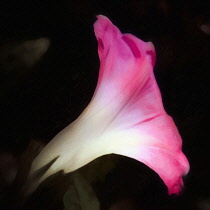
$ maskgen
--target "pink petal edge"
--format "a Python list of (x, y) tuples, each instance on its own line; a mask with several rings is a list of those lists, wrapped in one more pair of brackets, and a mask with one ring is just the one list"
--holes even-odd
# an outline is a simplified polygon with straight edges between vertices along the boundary
[[(106, 17), (100, 15), (94, 26), (95, 34), (98, 41), (98, 51), (101, 64), (98, 83), (93, 99), (96, 98), (104, 104), (108, 104), (114, 100), (116, 104), (118, 99), (118, 106), (113, 109), (118, 110), (118, 115), (111, 124), (121, 125), (124, 128), (134, 131), (140, 136), (144, 135), (144, 142), (132, 150), (132, 152), (124, 151), (117, 152), (123, 155), (133, 158), (142, 162), (158, 173), (168, 188), (170, 194), (179, 192), (183, 183), (182, 176), (187, 174), (189, 170), (189, 164), (181, 149), (182, 145), (182, 141), (178, 131), (171, 117), (167, 115), (163, 107), (161, 95), (153, 73), (153, 68), (155, 61), (155, 51), (154, 46), (150, 43), (146, 43), (130, 34), (122, 34), (117, 27), (113, 25), (111, 21)], [(132, 139), (127, 140), (132, 142)]]

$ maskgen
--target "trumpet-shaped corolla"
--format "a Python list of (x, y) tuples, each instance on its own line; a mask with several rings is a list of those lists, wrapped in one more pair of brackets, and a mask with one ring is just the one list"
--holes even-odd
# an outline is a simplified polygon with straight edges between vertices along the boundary
[(94, 25), (94, 29), (98, 44), (98, 52), (100, 60), (100, 66), (98, 82), (95, 92), (90, 103), (77, 119), (58, 134), (52, 140), (40, 153), (33, 162), (31, 170), (31, 175), (57, 157), (57, 159), (43, 176), (40, 181), (44, 180), (48, 176), (62, 170), (67, 173), (75, 170), (85, 165), (91, 161), (103, 155), (114, 153), (132, 158), (142, 162), (155, 171), (162, 179), (168, 188), (169, 194), (178, 193), (182, 184), (182, 176), (188, 173), (189, 167), (188, 161), (182, 152), (182, 141), (178, 131), (171, 117), (165, 111), (163, 106), (160, 92), (153, 73), (153, 69), (155, 62), (155, 50), (153, 44), (149, 42), (145, 42), (130, 34), (122, 34), (118, 28), (106, 17), (100, 15)]

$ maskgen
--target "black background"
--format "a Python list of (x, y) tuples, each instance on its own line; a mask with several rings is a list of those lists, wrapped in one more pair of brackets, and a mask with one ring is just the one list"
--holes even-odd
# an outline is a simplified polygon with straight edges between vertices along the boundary
[[(37, 139), (42, 142), (47, 143), (61, 130), (78, 116), (90, 101), (96, 85), (99, 66), (99, 62), (97, 54), (97, 44), (93, 30), (93, 24), (98, 14), (106, 15), (118, 26), (123, 33), (131, 33), (146, 41), (152, 41), (155, 45), (157, 56), (157, 62), (155, 68), (155, 75), (161, 91), (165, 108), (169, 114), (173, 117), (183, 139), (183, 150), (189, 160), (191, 167), (190, 172), (184, 180), (185, 188), (179, 197), (167, 196), (164, 184), (151, 184), (148, 180), (144, 189), (136, 199), (140, 202), (141, 209), (199, 209), (198, 204), (201, 200), (210, 199), (210, 164), (209, 107), (210, 38), (208, 34), (203, 33), (200, 29), (201, 23), (210, 23), (210, 1), (206, 1), (138, 0), (113, 0), (101, 1), (91, 0), (87, 1), (83, 0), (75, 1), (68, 0), (56, 1), (0, 1), (0, 45), (43, 37), (49, 38), (51, 42), (50, 48), (40, 61), (29, 70), (23, 66), (14, 68), (8, 75), (6, 68), (0, 70), (1, 92), (0, 105), (0, 144), (2, 152), (11, 152), (18, 158), (23, 154), (32, 139)], [(47, 193), (40, 190), (38, 195), (32, 196), (22, 209), (62, 209), (62, 200), (53, 198), (53, 193)], [(100, 194), (105, 207), (114, 198), (118, 199), (124, 185), (119, 180), (119, 190), (107, 191), (117, 173), (127, 175), (121, 164), (118, 169), (106, 184)], [(129, 160), (122, 160), (128, 165), (128, 172), (126, 180), (133, 180), (138, 172), (155, 175), (145, 167)], [(3, 209), (9, 209), (10, 198), (15, 203), (17, 193), (10, 193), (13, 186), (8, 189), (3, 184), (1, 200), (6, 200), (3, 205), (9, 205)], [(6, 89), (4, 85), (12, 80), (12, 85)], [(48, 206), (50, 199), (55, 201), (55, 205)], [(157, 178), (150, 179), (158, 183)], [(12, 62), (15, 58), (7, 58)], [(35, 206), (38, 201), (40, 206)], [(114, 194), (109, 198), (110, 193)], [(4, 194), (6, 188), (6, 197)]]

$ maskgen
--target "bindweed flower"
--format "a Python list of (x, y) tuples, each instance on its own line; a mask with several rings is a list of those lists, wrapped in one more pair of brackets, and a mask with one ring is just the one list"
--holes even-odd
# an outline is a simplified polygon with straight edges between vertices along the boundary
[(106, 17), (100, 15), (94, 26), (95, 34), (98, 41), (98, 50), (100, 61), (100, 68), (98, 81), (96, 89), (91, 101), (87, 107), (77, 119), (58, 134), (41, 152), (33, 162), (31, 170), (31, 175), (57, 157), (56, 160), (40, 180), (42, 181), (50, 175), (61, 170), (67, 173), (75, 170), (85, 165), (91, 161), (103, 155), (114, 153), (132, 158), (142, 162), (155, 171), (162, 179), (168, 188), (169, 194), (178, 193), (182, 184), (182, 176), (188, 173), (189, 167), (188, 162), (181, 149), (182, 145), (182, 141), (177, 129), (171, 117), (165, 111), (163, 106), (160, 92), (153, 73), (153, 67), (155, 63), (155, 50), (153, 44), (149, 42), (147, 43), (130, 34), (122, 34), (118, 28)]

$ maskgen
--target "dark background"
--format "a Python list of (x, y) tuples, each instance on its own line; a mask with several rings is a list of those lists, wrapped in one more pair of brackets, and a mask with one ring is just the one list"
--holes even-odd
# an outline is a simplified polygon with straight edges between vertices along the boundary
[[(12, 209), (19, 200), (19, 190), (28, 169), (28, 165), (34, 156), (30, 151), (32, 140), (37, 140), (41, 144), (47, 143), (61, 130), (78, 116), (90, 101), (96, 85), (99, 66), (99, 62), (97, 54), (97, 44), (93, 30), (93, 24), (98, 14), (106, 15), (118, 26), (123, 33), (131, 33), (146, 41), (152, 41), (155, 45), (157, 56), (157, 62), (155, 68), (155, 75), (161, 91), (165, 108), (169, 114), (173, 117), (183, 139), (183, 150), (189, 160), (191, 167), (190, 173), (184, 178), (185, 188), (180, 196), (167, 196), (166, 188), (156, 175), (146, 167), (136, 161), (122, 158), (118, 166), (107, 178), (103, 186), (99, 186), (98, 193), (101, 203), (102, 209), (106, 209), (114, 201), (130, 197), (139, 205), (139, 209), (185, 209), (206, 210), (210, 208), (204, 206), (210, 205), (210, 167), (209, 106), (210, 37), (209, 33), (201, 30), (201, 25), (206, 23), (210, 28), (210, 1), (188, 0), (179, 1), (167, 0), (105, 0), (73, 1), (69, 0), (55, 1), (5, 1), (0, 1), (0, 54), (4, 54), (3, 47), (8, 46), (14, 47), (26, 40), (31, 40), (45, 37), (49, 39), (51, 44), (48, 50), (35, 65), (29, 67), (11, 52), (4, 59), (0, 59), (0, 143), (2, 154), (12, 154), (13, 159), (4, 166), (0, 166), (0, 171), (4, 171), (6, 167), (19, 171), (14, 183), (9, 183), (4, 180), (3, 172), (1, 172), (1, 194), (0, 198), (5, 209)], [(48, 184), (25, 200), (18, 208), (22, 209), (62, 209), (62, 193), (56, 198), (59, 187), (62, 183), (58, 177), (52, 183), (59, 183), (55, 185)], [(140, 176), (136, 174), (144, 174)]]

